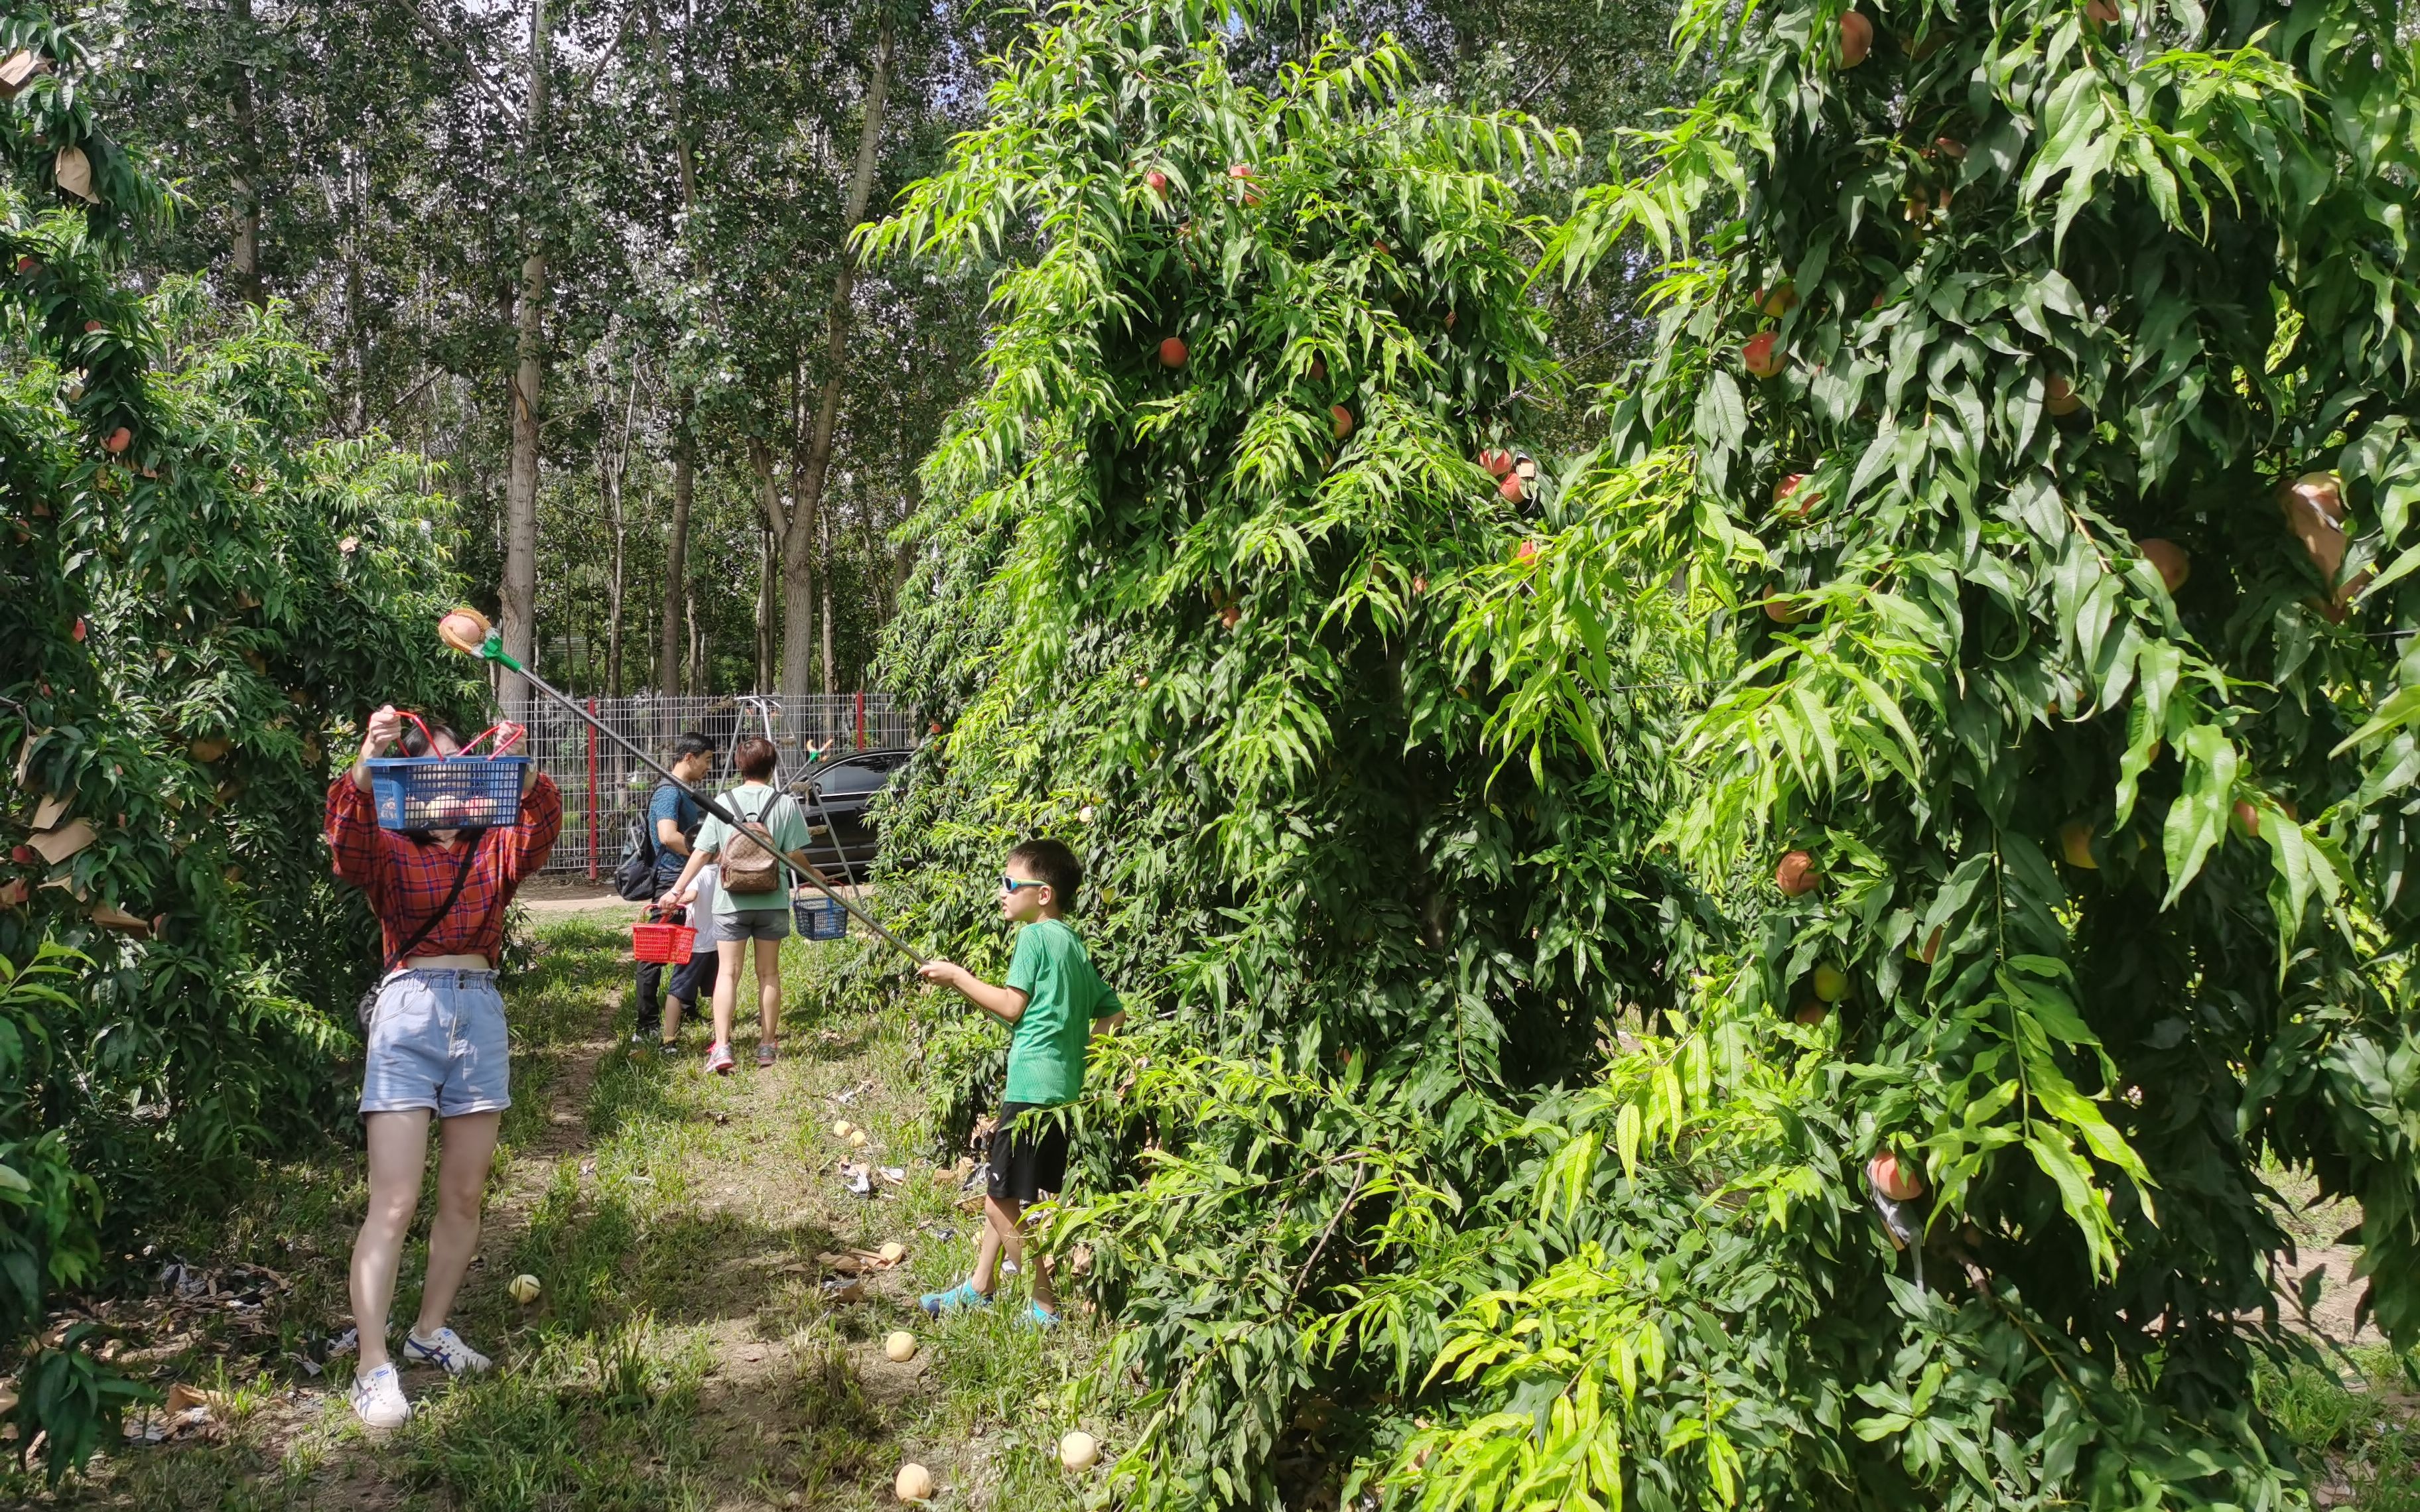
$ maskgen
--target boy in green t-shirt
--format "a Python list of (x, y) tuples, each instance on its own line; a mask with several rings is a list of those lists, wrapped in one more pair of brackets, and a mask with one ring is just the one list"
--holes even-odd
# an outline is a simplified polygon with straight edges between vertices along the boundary
[[(1075, 902), (1082, 875), (1080, 863), (1064, 844), (1041, 839), (1019, 844), (1007, 856), (999, 901), (1003, 917), (1021, 924), (1005, 984), (990, 985), (951, 961), (934, 960), (920, 968), (923, 979), (949, 986), (1012, 1028), (1005, 1088), (989, 1144), (986, 1223), (972, 1275), (952, 1290), (922, 1297), (927, 1314), (990, 1304), (997, 1261), (1004, 1249), (1014, 1263), (1024, 1259), (1020, 1225), (1025, 1205), (1062, 1186), (1068, 1153), (1064, 1124), (1027, 1114), (1074, 1101), (1081, 1089), (1090, 1038), (1123, 1022), (1122, 1003), (1094, 969), (1080, 939), (1062, 918)], [(1030, 1320), (1045, 1328), (1059, 1322), (1047, 1258), (1034, 1257)]]

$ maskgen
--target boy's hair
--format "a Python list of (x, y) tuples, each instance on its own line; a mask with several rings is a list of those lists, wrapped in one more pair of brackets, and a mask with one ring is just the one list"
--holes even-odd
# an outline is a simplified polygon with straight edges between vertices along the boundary
[(702, 733), (692, 730), (682, 733), (675, 741), (673, 751), (674, 761), (677, 761), (702, 755), (711, 755), (713, 748), (713, 743)]
[(1024, 841), (1009, 852), (1008, 864), (1020, 864), (1037, 879), (1052, 887), (1055, 904), (1063, 911), (1071, 911), (1075, 905), (1083, 876), (1082, 865), (1071, 850), (1061, 841), (1047, 838)]
[(734, 748), (734, 763), (740, 776), (747, 779), (763, 780), (772, 774), (778, 760), (778, 752), (772, 742), (759, 735), (742, 738)]

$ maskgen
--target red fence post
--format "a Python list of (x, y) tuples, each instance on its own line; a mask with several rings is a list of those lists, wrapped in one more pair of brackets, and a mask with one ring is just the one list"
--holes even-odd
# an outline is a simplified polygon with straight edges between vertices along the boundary
[(861, 689), (855, 694), (855, 744), (860, 750), (865, 748), (865, 695)]
[[(597, 748), (596, 728), (592, 722), (587, 731), (588, 878), (593, 883), (598, 879)], [(597, 706), (594, 697), (587, 701), (587, 711), (592, 720), (596, 717)]]

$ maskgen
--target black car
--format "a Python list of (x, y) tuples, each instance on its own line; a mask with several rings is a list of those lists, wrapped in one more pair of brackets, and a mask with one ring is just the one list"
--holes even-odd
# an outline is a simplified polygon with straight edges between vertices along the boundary
[(877, 837), (865, 810), (875, 795), (914, 756), (911, 748), (866, 750), (808, 770), (790, 783), (811, 825), (813, 839), (808, 851), (809, 859), (828, 874), (862, 883), (870, 874), (877, 849)]

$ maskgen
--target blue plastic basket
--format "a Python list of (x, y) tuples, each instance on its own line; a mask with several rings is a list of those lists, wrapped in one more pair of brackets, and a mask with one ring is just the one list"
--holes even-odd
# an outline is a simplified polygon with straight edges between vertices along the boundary
[(531, 759), (522, 756), (379, 758), (367, 762), (379, 825), (384, 829), (399, 831), (510, 826), (518, 821), (524, 775)]
[(805, 939), (819, 941), (834, 940), (844, 937), (847, 928), (848, 915), (840, 903), (828, 898), (814, 897), (793, 900), (794, 919), (799, 933)]

